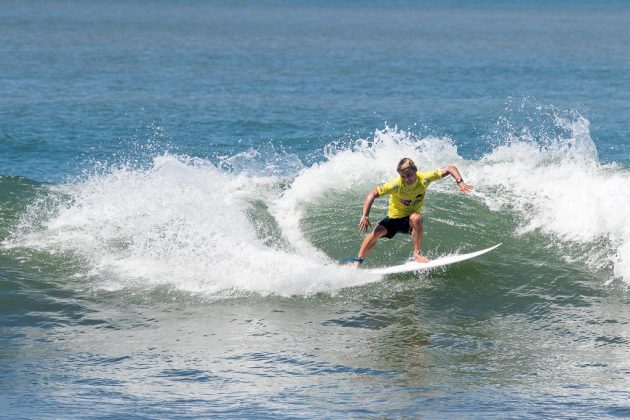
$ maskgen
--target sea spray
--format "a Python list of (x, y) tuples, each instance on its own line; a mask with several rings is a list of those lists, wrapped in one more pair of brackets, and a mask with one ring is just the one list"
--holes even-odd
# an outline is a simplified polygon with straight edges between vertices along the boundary
[(291, 295), (306, 295), (319, 292), (332, 292), (348, 285), (365, 283), (369, 279), (325, 259), (306, 258), (282, 249), (266, 246), (256, 234), (247, 212), (253, 199), (259, 199), (277, 188), (277, 179), (225, 173), (205, 161), (169, 155), (155, 157), (153, 166), (148, 169), (117, 168), (80, 182), (67, 184), (59, 188), (66, 198), (48, 218), (41, 229), (29, 226), (29, 220), (39, 220), (38, 207), (34, 206), (24, 218), (22, 233), (18, 232), (6, 246), (26, 246), (55, 252), (59, 251), (72, 252), (89, 262), (87, 274), (105, 279), (101, 285), (108, 288), (169, 286), (180, 290), (218, 296), (248, 293)]
[[(549, 236), (555, 246), (583, 244), (581, 255), (569, 257), (584, 262), (596, 270), (607, 264), (613, 264), (614, 276), (630, 283), (629, 259), (630, 229), (626, 219), (630, 211), (630, 174), (615, 164), (600, 164), (597, 159), (597, 150), (590, 136), (588, 120), (575, 112), (568, 116), (555, 115), (554, 122), (562, 130), (551, 138), (546, 131), (541, 137), (533, 136), (528, 130), (511, 131), (505, 134), (505, 144), (498, 146), (479, 161), (476, 170), (471, 171), (469, 178), (478, 188), (476, 193), (491, 209), (515, 211), (519, 216), (520, 222), (516, 233), (520, 235), (537, 231)], [(602, 239), (610, 244), (605, 247), (595, 247)]]
[[(349, 286), (365, 284), (378, 279), (336, 265), (335, 259), (356, 254), (361, 238), (344, 246), (339, 255), (330, 255), (314, 244), (332, 236), (333, 225), (344, 236), (356, 231), (363, 197), (368, 190), (394, 176), (396, 164), (403, 157), (412, 157), (422, 170), (454, 164), (460, 168), (465, 179), (476, 188), (469, 196), (460, 195), (450, 178), (432, 185), (429, 193), (451, 194), (460, 201), (475, 200), (498, 214), (517, 214), (517, 228), (503, 232), (502, 237), (492, 238), (493, 243), (530, 233), (544, 235), (549, 244), (565, 248), (565, 262), (580, 261), (592, 270), (613, 268), (605, 282), (617, 277), (630, 282), (629, 260), (630, 232), (625, 216), (630, 213), (629, 173), (619, 166), (598, 164), (593, 146), (589, 144), (588, 121), (579, 116), (575, 118), (558, 117), (554, 122), (560, 127), (551, 137), (507, 132), (503, 143), (478, 160), (467, 160), (460, 156), (455, 141), (448, 137), (423, 136), (395, 128), (377, 129), (372, 137), (343, 145), (335, 143), (325, 147), (323, 160), (306, 167), (294, 156), (282, 151), (253, 150), (222, 159), (218, 166), (207, 160), (169, 154), (156, 155), (151, 164), (139, 168), (128, 165), (113, 166), (80, 180), (50, 187), (47, 195), (34, 202), (11, 237), (3, 243), (4, 248), (25, 247), (54, 252), (71, 252), (87, 262), (85, 274), (95, 279), (95, 287), (112, 288), (164, 286), (215, 296), (229, 296), (250, 293), (286, 295), (307, 295), (320, 292), (332, 293)], [(314, 203), (329, 201), (332, 194), (338, 200), (348, 226), (338, 226), (339, 213), (324, 212), (317, 228), (318, 241), (310, 240), (314, 228), (303, 225)], [(441, 220), (461, 222), (473, 214), (441, 215)], [(385, 210), (380, 201), (375, 208)]]

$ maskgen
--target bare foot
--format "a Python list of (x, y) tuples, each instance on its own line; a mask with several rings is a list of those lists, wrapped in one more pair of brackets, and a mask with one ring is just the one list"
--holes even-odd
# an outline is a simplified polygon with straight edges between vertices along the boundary
[(351, 262), (350, 263), (349, 265), (354, 268), (359, 268), (364, 259), (358, 257)]
[(414, 261), (421, 263), (426, 263), (430, 261), (428, 258), (419, 254), (414, 254)]

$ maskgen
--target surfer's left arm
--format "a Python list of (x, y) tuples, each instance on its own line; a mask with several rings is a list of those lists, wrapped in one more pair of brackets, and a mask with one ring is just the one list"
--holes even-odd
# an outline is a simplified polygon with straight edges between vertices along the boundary
[(442, 178), (450, 174), (454, 179), (460, 192), (466, 193), (472, 190), (472, 186), (465, 183), (458, 169), (454, 166), (449, 166), (442, 168)]

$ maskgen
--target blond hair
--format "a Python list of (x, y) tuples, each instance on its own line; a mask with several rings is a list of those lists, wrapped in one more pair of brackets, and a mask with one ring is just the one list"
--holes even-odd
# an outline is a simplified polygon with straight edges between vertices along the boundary
[(398, 164), (397, 168), (397, 172), (405, 171), (406, 170), (411, 168), (414, 172), (418, 170), (414, 162), (409, 158), (403, 158)]

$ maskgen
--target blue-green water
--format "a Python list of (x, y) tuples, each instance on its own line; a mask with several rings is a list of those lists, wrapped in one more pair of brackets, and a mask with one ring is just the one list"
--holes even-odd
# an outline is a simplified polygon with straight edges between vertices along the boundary
[[(630, 120), (630, 6), (626, 2), (376, 1), (365, 2), (39, 1), (3, 1), (0, 14), (0, 417), (12, 418), (135, 417), (262, 417), (593, 418), (630, 416), (630, 223)], [(336, 265), (336, 259), (355, 255), (363, 236), (356, 231), (365, 193), (393, 175), (397, 161), (408, 155), (424, 169), (456, 164), (475, 192), (459, 195), (451, 179), (433, 184), (426, 201), (423, 249), (428, 256), (471, 251), (503, 242), (494, 253), (447, 268), (383, 278)], [(399, 237), (380, 243), (365, 264), (371, 267), (402, 263), (411, 253), (409, 238)], [(386, 199), (376, 201), (373, 220), (385, 213)]]

